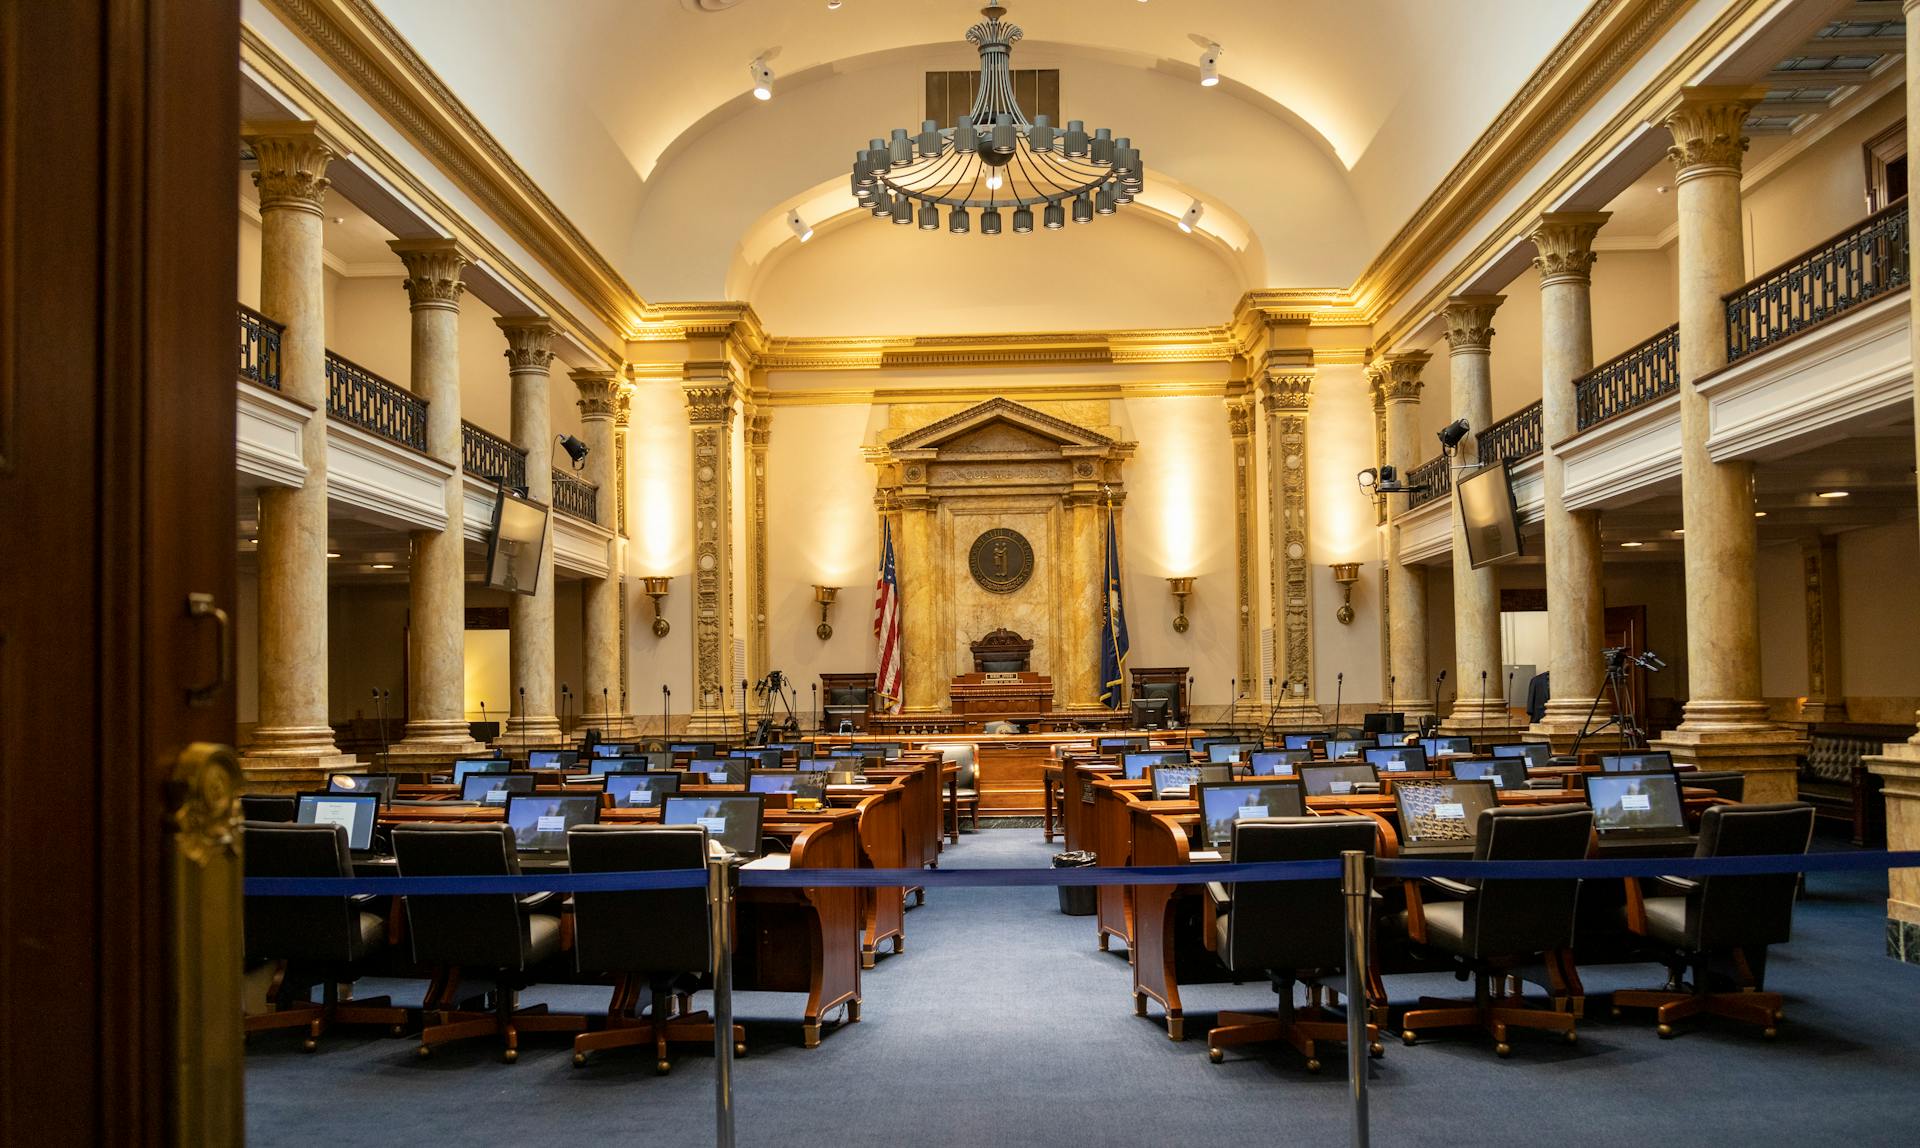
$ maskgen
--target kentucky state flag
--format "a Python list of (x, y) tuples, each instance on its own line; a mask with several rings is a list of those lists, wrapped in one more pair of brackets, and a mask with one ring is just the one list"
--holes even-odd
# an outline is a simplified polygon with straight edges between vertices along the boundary
[(1109, 502), (1109, 518), (1106, 551), (1106, 587), (1104, 600), (1100, 660), (1101, 702), (1111, 709), (1120, 709), (1124, 704), (1124, 674), (1130, 645), (1124, 613), (1117, 534), (1113, 509)]

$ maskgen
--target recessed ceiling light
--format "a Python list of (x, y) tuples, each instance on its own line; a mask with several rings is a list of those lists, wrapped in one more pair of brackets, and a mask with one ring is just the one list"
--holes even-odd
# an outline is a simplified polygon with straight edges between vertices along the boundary
[(345, 217), (341, 216), (332, 216), (332, 222), (337, 225), (343, 225), (346, 221)]
[(375, 563), (370, 565), (372, 570), (389, 570), (393, 569), (393, 565), (389, 563)]
[(1754, 511), (1754, 517), (1758, 518), (1762, 518), (1766, 517), (1768, 512), (1762, 510), (1762, 511)]
[(1665, 185), (1657, 185), (1655, 189), (1657, 194), (1664, 195), (1668, 194), (1670, 190), (1669, 186)]
[(840, 9), (842, 5), (842, 0), (827, 0), (826, 8), (831, 11), (836, 11)]
[(330, 559), (338, 559), (342, 555), (338, 552), (329, 551), (326, 556)]
[(1639, 548), (1645, 545), (1640, 541), (1625, 541), (1619, 544), (1623, 548)]
[(1850, 492), (1843, 490), (1836, 490), (1834, 491), (1827, 491), (1818, 493), (1817, 498), (1828, 500), (1834, 500), (1849, 497)]

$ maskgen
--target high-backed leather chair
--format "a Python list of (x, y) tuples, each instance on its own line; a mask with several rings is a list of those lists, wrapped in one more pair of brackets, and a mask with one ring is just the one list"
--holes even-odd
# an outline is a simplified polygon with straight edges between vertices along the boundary
[[(1220, 1064), (1225, 1047), (1275, 1040), (1287, 1041), (1305, 1058), (1308, 1071), (1320, 1070), (1317, 1041), (1346, 1041), (1346, 1021), (1325, 1015), (1317, 1004), (1302, 1010), (1295, 1007), (1293, 986), (1300, 981), (1317, 988), (1323, 978), (1336, 975), (1346, 966), (1345, 912), (1339, 879), (1207, 885), (1215, 917), (1215, 950), (1222, 961), (1235, 973), (1265, 972), (1272, 980), (1279, 1002), (1277, 1016), (1225, 1011), (1208, 1035), (1209, 1058)], [(1369, 817), (1288, 817), (1238, 821), (1233, 825), (1232, 856), (1236, 863), (1337, 858), (1346, 851), (1374, 852), (1376, 825)], [(1375, 1024), (1366, 1025), (1370, 1052), (1378, 1057), (1383, 1051)], [(1367, 1008), (1366, 1002), (1349, 1001), (1347, 1007)]]
[(971, 744), (928, 744), (922, 747), (925, 751), (941, 753), (943, 762), (954, 762), (958, 766), (955, 781), (954, 800), (960, 809), (967, 811), (972, 829), (977, 832), (979, 828), (980, 792), (978, 778), (977, 747)]
[[(1657, 883), (1669, 893), (1641, 898), (1629, 892), (1628, 926), (1668, 949), (1669, 985), (1661, 990), (1622, 990), (1613, 995), (1613, 1009), (1655, 1008), (1659, 1036), (1672, 1037), (1672, 1022), (1704, 1013), (1760, 1025), (1766, 1038), (1775, 1037), (1783, 1003), (1780, 994), (1760, 991), (1766, 946), (1788, 941), (1797, 886), (1796, 873), (1720, 876), (1690, 880), (1659, 878)], [(1696, 857), (1802, 854), (1808, 849), (1815, 813), (1810, 803), (1710, 806), (1703, 814)], [(1715, 991), (1712, 958), (1729, 958), (1734, 991)], [(1691, 989), (1681, 980), (1688, 965), (1694, 969)]]
[[(1510, 1056), (1509, 1026), (1561, 1032), (1570, 1044), (1577, 1038), (1573, 1013), (1525, 1007), (1518, 995), (1505, 995), (1510, 970), (1544, 954), (1550, 967), (1558, 960), (1569, 961), (1579, 883), (1577, 879), (1494, 879), (1468, 883), (1428, 877), (1425, 883), (1457, 898), (1446, 902), (1429, 901), (1410, 883), (1408, 909), (1401, 917), (1409, 938), (1451, 956), (1473, 979), (1476, 991), (1472, 1002), (1453, 1002), (1424, 998), (1402, 1016), (1402, 1038), (1410, 1046), (1422, 1029), (1479, 1026), (1494, 1037), (1498, 1056)], [(1576, 860), (1586, 857), (1592, 828), (1592, 812), (1584, 806), (1536, 806), (1483, 809), (1476, 824), (1475, 861)]]
[(297, 816), (298, 796), (293, 794), (247, 794), (240, 797), (242, 817), (249, 821), (269, 823), (294, 823)]
[(1746, 775), (1738, 771), (1689, 771), (1676, 774), (1679, 786), (1711, 790), (1718, 797), (1731, 801), (1738, 802), (1744, 800), (1744, 784)]
[[(370, 909), (373, 897), (248, 897), (244, 900), (244, 941), (247, 961), (285, 961), (273, 991), (275, 1010), (244, 1018), (245, 1032), (307, 1026), (304, 1049), (313, 1051), (319, 1038), (332, 1024), (379, 1024), (399, 1035), (410, 1018), (407, 1009), (391, 1007), (386, 997), (341, 1002), (337, 986), (357, 980), (366, 965), (385, 948), (387, 923)], [(246, 821), (243, 825), (245, 872), (248, 877), (352, 877), (347, 828), (337, 825)], [(323, 1002), (316, 1004), (309, 998), (315, 981), (323, 986)]]
[[(547, 1015), (546, 1005), (516, 1008), (517, 991), (532, 983), (533, 970), (559, 953), (561, 924), (557, 910), (546, 897), (499, 894), (408, 896), (406, 910), (415, 962), (436, 968), (423, 1008), (438, 1019), (421, 1031), (419, 1053), (424, 1058), (437, 1043), (496, 1034), (504, 1042), (504, 1060), (517, 1061), (519, 1034), (524, 1031), (583, 1031), (583, 1017)], [(512, 829), (503, 824), (427, 823), (394, 827), (393, 844), (400, 874), (405, 877), (511, 875), (519, 872)], [(493, 981), (492, 1010), (458, 1009), (460, 978), (469, 970)]]
[[(700, 1042), (711, 1047), (715, 1034), (710, 1015), (685, 1011), (687, 995), (709, 982), (713, 964), (711, 917), (705, 888), (579, 893), (574, 896), (574, 958), (582, 974), (615, 974), (616, 986), (605, 1029), (575, 1037), (574, 1063), (583, 1066), (591, 1052), (653, 1043), (658, 1073), (669, 1071), (668, 1046), (670, 1042)], [(585, 825), (568, 830), (570, 869), (576, 873), (690, 869), (704, 872), (709, 861), (706, 830), (687, 826)], [(733, 1035), (737, 1051), (744, 1051), (744, 1029), (736, 1024)], [(643, 989), (649, 995), (650, 1013), (643, 1019), (640, 1014)], [(680, 1007), (679, 1015), (669, 1015), (676, 1002)]]

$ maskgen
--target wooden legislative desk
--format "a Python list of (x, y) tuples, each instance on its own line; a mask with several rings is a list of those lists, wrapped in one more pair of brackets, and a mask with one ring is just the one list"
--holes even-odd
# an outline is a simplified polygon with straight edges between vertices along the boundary
[(1065, 753), (1075, 750), (1091, 755), (1096, 737), (1136, 736), (1174, 739), (1168, 744), (1185, 746), (1186, 731), (1146, 731), (1112, 730), (1017, 734), (987, 734), (971, 733), (934, 736), (826, 735), (810, 738), (816, 745), (831, 746), (880, 741), (899, 742), (911, 750), (930, 746), (965, 745), (975, 746), (982, 814), (986, 816), (1042, 816), (1049, 804), (1046, 791), (1049, 766), (1057, 769)]
[(1051, 713), (1054, 693), (1051, 679), (1044, 675), (1025, 671), (1000, 673), (977, 672), (958, 675), (950, 682), (949, 699), (952, 714), (979, 720), (1021, 720)]

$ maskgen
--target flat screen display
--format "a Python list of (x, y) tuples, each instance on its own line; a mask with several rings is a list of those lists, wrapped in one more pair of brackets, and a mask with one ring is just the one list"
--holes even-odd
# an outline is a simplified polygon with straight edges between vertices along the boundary
[(1131, 780), (1146, 778), (1148, 769), (1155, 766), (1187, 764), (1190, 755), (1184, 750), (1128, 752), (1122, 756), (1124, 778)]
[(497, 493), (493, 526), (489, 533), (486, 569), (488, 588), (529, 595), (536, 592), (548, 525), (548, 508), (507, 491), (504, 484)]
[(1516, 505), (1505, 460), (1500, 460), (1455, 482), (1454, 487), (1460, 508), (1462, 526), (1471, 566), (1476, 569), (1518, 557), (1522, 552)]
[(1310, 761), (1312, 756), (1308, 749), (1299, 749), (1257, 750), (1251, 754), (1250, 759), (1253, 775), (1266, 776), (1294, 773), (1297, 767)]
[(339, 793), (371, 793), (377, 796), (382, 806), (391, 804), (398, 779), (390, 775), (368, 775), (341, 774), (330, 777), (328, 791)]
[(1327, 736), (1325, 732), (1301, 732), (1284, 734), (1282, 738), (1282, 744), (1285, 749), (1292, 750), (1310, 750), (1312, 741), (1323, 740)]
[(1343, 796), (1352, 794), (1359, 785), (1377, 783), (1379, 778), (1373, 766), (1365, 763), (1339, 765), (1303, 765), (1297, 768), (1306, 796)]
[(1417, 772), (1427, 770), (1426, 752), (1417, 745), (1399, 745), (1388, 747), (1375, 746), (1365, 748), (1363, 755), (1366, 760), (1377, 767), (1381, 773), (1398, 772)]
[(596, 822), (600, 801), (597, 795), (510, 795), (507, 806), (507, 822), (512, 831), (518, 851), (524, 853), (557, 853), (566, 851), (566, 831), (573, 826), (591, 824)]
[(1372, 742), (1368, 740), (1336, 738), (1328, 738), (1325, 743), (1327, 760), (1336, 760), (1361, 757), (1362, 750), (1372, 746)]
[(528, 754), (528, 768), (532, 770), (562, 770), (575, 768), (579, 761), (579, 754), (574, 751), (548, 750), (531, 750)]
[(1430, 758), (1453, 754), (1469, 754), (1473, 752), (1472, 738), (1465, 736), (1433, 736), (1418, 739), (1418, 743)]
[(1256, 741), (1226, 741), (1214, 742), (1207, 747), (1208, 761), (1215, 763), (1237, 763), (1245, 761), (1251, 753), (1261, 748), (1261, 744)]
[(1601, 755), (1600, 760), (1603, 773), (1672, 772), (1674, 767), (1669, 751), (1647, 751), (1624, 753), (1606, 753)]
[(349, 849), (356, 852), (366, 852), (372, 848), (372, 836), (378, 808), (378, 798), (372, 794), (353, 794), (330, 793), (300, 795), (295, 820), (301, 824), (324, 824), (345, 826), (348, 834)]
[(663, 812), (663, 823), (673, 825), (698, 825), (706, 829), (710, 839), (715, 840), (730, 853), (749, 858), (759, 856), (763, 801), (759, 795), (737, 796), (671, 796), (666, 799)]
[(468, 775), (476, 773), (505, 773), (509, 771), (510, 762), (505, 759), (487, 758), (483, 759), (463, 759), (454, 761), (453, 778), (455, 784), (461, 784)]
[(1601, 833), (1647, 830), (1685, 831), (1685, 823), (1677, 780), (1672, 773), (1585, 775), (1588, 802), (1593, 812), (1596, 829)]
[(1410, 844), (1471, 843), (1475, 838), (1479, 813), (1496, 805), (1496, 796), (1491, 782), (1486, 780), (1457, 781), (1413, 781), (1395, 784), (1394, 791), (1400, 822), (1402, 840)]
[(1230, 846), (1233, 823), (1240, 820), (1303, 816), (1305, 812), (1301, 783), (1293, 781), (1277, 782), (1234, 782), (1200, 785), (1197, 797), (1205, 838), (1209, 848), (1220, 849)]
[(666, 795), (678, 793), (682, 776), (677, 773), (650, 773), (646, 774), (608, 774), (606, 782), (606, 792), (615, 806), (645, 808), (659, 806)]
[(535, 778), (527, 774), (502, 774), (478, 773), (468, 775), (462, 782), (461, 799), (466, 802), (476, 802), (489, 805), (505, 805), (510, 794), (532, 794)]
[(716, 785), (733, 785), (744, 784), (751, 765), (747, 759), (735, 758), (701, 757), (689, 761), (688, 770), (704, 776), (705, 783)]
[(1549, 765), (1551, 761), (1551, 746), (1545, 743), (1515, 743), (1493, 746), (1490, 751), (1493, 756), (1498, 757), (1520, 758), (1526, 761), (1528, 768), (1539, 768)]
[(1469, 759), (1456, 759), (1451, 762), (1451, 771), (1454, 778), (1461, 780), (1473, 780), (1484, 779), (1490, 781), (1496, 789), (1505, 790), (1525, 789), (1528, 785), (1526, 762), (1519, 758), (1473, 758)]

